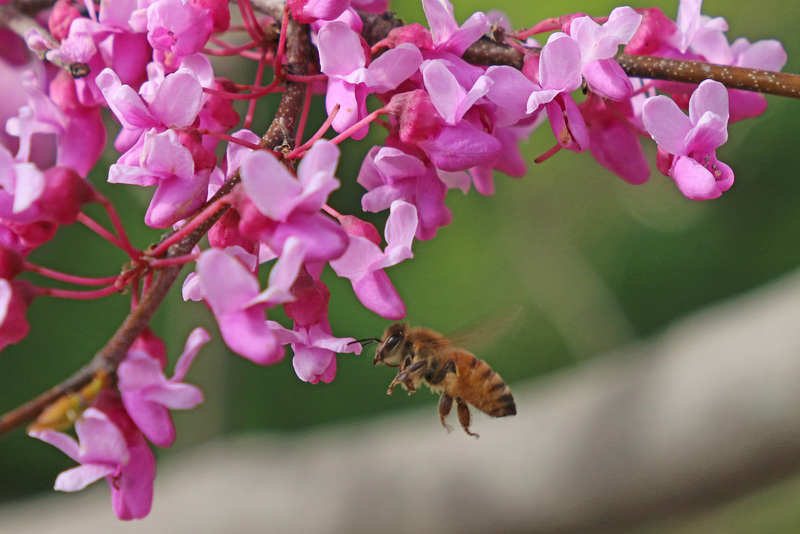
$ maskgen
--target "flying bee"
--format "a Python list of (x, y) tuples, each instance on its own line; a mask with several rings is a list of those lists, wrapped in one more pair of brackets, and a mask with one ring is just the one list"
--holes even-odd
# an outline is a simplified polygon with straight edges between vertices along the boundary
[(396, 323), (386, 330), (381, 340), (371, 340), (380, 342), (376, 350), (373, 366), (379, 363), (398, 368), (398, 373), (389, 386), (387, 394), (391, 394), (395, 386), (400, 385), (412, 394), (424, 383), (434, 392), (442, 392), (439, 403), (440, 422), (449, 431), (453, 428), (444, 421), (450, 412), (455, 401), (460, 425), (469, 436), (479, 436), (470, 431), (471, 417), (469, 404), (492, 417), (502, 417), (516, 414), (516, 406), (510, 389), (490, 366), (466, 350), (453, 346), (448, 338), (429, 329), (418, 327), (409, 329), (405, 323)]

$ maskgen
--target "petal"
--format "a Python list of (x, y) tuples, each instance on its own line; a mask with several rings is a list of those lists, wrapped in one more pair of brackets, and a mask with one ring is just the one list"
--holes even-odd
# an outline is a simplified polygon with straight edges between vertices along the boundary
[(240, 309), (247, 302), (259, 293), (259, 283), (255, 276), (245, 268), (243, 264), (223, 251), (216, 249), (205, 250), (198, 260), (197, 271), (200, 277), (205, 297), (215, 314), (225, 314)]
[(340, 183), (334, 176), (339, 159), (340, 153), (339, 148), (332, 142), (325, 140), (320, 140), (315, 143), (302, 160), (298, 168), (298, 178), (304, 189), (302, 203), (303, 209), (315, 211), (321, 208), (326, 201), (330, 193), (339, 187)]
[(584, 66), (583, 72), (587, 82), (593, 91), (601, 96), (614, 100), (620, 101), (629, 98), (633, 91), (633, 86), (631, 81), (616, 61), (612, 59), (604, 59), (591, 62)]
[(196, 77), (186, 72), (179, 71), (167, 76), (157, 89), (154, 98), (149, 107), (151, 113), (155, 116), (167, 127), (181, 127), (188, 126), (193, 123), (203, 104), (203, 89)]
[(685, 138), (692, 128), (692, 124), (688, 117), (680, 110), (675, 102), (664, 95), (649, 98), (644, 102), (642, 110), (642, 119), (646, 129), (656, 143), (666, 151), (673, 154), (681, 154)]
[(365, 237), (355, 236), (350, 235), (348, 241), (348, 245), (345, 252), (341, 257), (330, 262), (331, 267), (338, 276), (349, 279), (355, 283), (369, 271), (371, 266), (383, 257), (383, 253), (377, 245)]
[(430, 95), (431, 101), (445, 122), (450, 125), (455, 125), (460, 116), (456, 117), (456, 111), (460, 103), (464, 99), (466, 92), (459, 84), (456, 78), (441, 61), (434, 60), (426, 62), (422, 68), (422, 73), (425, 87)]
[(54, 489), (59, 491), (70, 492), (80, 491), (90, 484), (107, 476), (114, 474), (118, 469), (118, 465), (106, 464), (90, 463), (73, 468), (63, 472), (57, 477), (55, 484)]
[(199, 388), (191, 384), (179, 383), (168, 383), (162, 387), (150, 389), (143, 393), (143, 399), (152, 403), (155, 403), (169, 409), (191, 409), (203, 402), (203, 393)]
[(691, 96), (689, 104), (689, 117), (692, 124), (697, 124), (702, 116), (710, 112), (722, 118), (726, 127), (729, 115), (728, 106), (728, 95), (726, 87), (718, 82), (711, 80), (704, 80), (698, 87)]
[(110, 420), (106, 414), (94, 408), (88, 408), (75, 423), (75, 430), (82, 449), (80, 454), (81, 462), (95, 463), (99, 462), (117, 464), (125, 464), (129, 458), (129, 453), (125, 438), (119, 428)]
[(272, 268), (269, 276), (268, 287), (256, 297), (246, 304), (251, 305), (258, 303), (263, 303), (268, 307), (294, 300), (291, 290), (305, 258), (306, 247), (302, 240), (295, 236), (290, 236), (284, 244), (281, 256)]
[(344, 22), (334, 21), (321, 28), (318, 33), (318, 47), (320, 58), (320, 67), (322, 72), (329, 76), (344, 76), (366, 65), (366, 60), (359, 36)]
[(284, 220), (291, 212), (297, 203), (297, 199), (303, 190), (302, 185), (272, 156), (263, 151), (254, 151), (245, 157), (241, 165), (241, 180), (248, 197), (252, 200), (261, 213), (274, 220)]
[(80, 451), (80, 447), (77, 441), (71, 436), (62, 432), (51, 430), (38, 430), (29, 432), (30, 436), (45, 442), (54, 446), (63, 452), (73, 460), (79, 463)]
[(206, 330), (201, 327), (196, 327), (189, 335), (185, 344), (184, 350), (176, 363), (174, 373), (171, 381), (175, 381), (179, 382), (183, 380), (194, 358), (202, 347), (210, 340), (210, 336)]
[(263, 311), (254, 307), (244, 311), (231, 312), (216, 317), (223, 339), (232, 351), (261, 365), (267, 365), (275, 363), (281, 360), (283, 356), (283, 347), (278, 345), (265, 320)]
[(692, 158), (684, 156), (681, 156), (676, 159), (670, 172), (670, 176), (675, 182), (679, 190), (688, 198), (692, 200), (704, 200), (713, 199), (721, 196), (722, 192), (718, 186), (714, 177), (708, 170)]
[(409, 43), (405, 43), (387, 51), (371, 63), (368, 68), (372, 81), (368, 87), (373, 91), (379, 93), (386, 92), (397, 87), (416, 72), (423, 60), (421, 53), (416, 47)]
[(330, 382), (335, 374), (336, 364), (335, 353), (331, 351), (315, 347), (303, 346), (292, 347), (295, 353), (293, 360), (293, 366), (298, 377), (304, 381), (316, 384), (322, 379), (325, 382)]
[(540, 83), (544, 89), (555, 89), (559, 92), (570, 92), (580, 87), (582, 82), (581, 71), (582, 64), (580, 48), (576, 42), (561, 32), (552, 34), (541, 51), (539, 68), (540, 72)]
[(141, 436), (137, 434), (134, 438), (136, 442), (131, 447), (131, 458), (113, 485), (109, 480), (112, 497), (112, 506), (117, 517), (124, 520), (139, 519), (147, 516), (151, 508), (153, 493), (153, 483), (155, 476), (155, 460), (152, 452)]
[(365, 307), (383, 317), (390, 320), (399, 320), (406, 316), (406, 310), (405, 305), (393, 285), (384, 271), (380, 270), (368, 273), (356, 283), (353, 284), (353, 288), (356, 295)]

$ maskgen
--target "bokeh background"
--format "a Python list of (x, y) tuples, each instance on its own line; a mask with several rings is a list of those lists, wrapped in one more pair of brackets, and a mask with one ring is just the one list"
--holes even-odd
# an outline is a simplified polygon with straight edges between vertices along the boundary
[[(415, 258), (390, 269), (389, 274), (408, 306), (408, 321), (449, 333), (520, 307), (519, 318), (480, 354), (512, 386), (582, 362), (617, 346), (654, 335), (685, 314), (758, 287), (797, 268), (800, 261), (800, 183), (799, 176), (800, 102), (773, 96), (763, 117), (731, 126), (729, 142), (717, 152), (736, 172), (736, 185), (716, 201), (692, 202), (681, 196), (671, 181), (653, 169), (649, 183), (634, 187), (607, 172), (587, 154), (560, 153), (539, 166), (532, 162), (554, 142), (549, 127), (540, 128), (522, 148), (530, 164), (528, 175), (519, 180), (497, 174), (495, 196), (451, 192), (447, 200), (455, 219), (431, 241), (414, 243)], [(176, 357), (192, 327), (204, 324), (216, 339), (200, 353), (187, 379), (205, 390), (205, 403), (189, 413), (174, 413), (179, 435), (174, 448), (156, 451), (160, 460), (224, 434), (259, 433), (302, 435), (308, 429), (381, 417), (424, 405), (435, 411), (436, 399), (428, 395), (384, 395), (392, 371), (371, 366), (371, 353), (339, 356), (337, 378), (330, 384), (310, 385), (297, 379), (289, 355), (278, 365), (262, 368), (230, 353), (222, 343), (208, 311), (198, 303), (183, 303), (177, 286), (153, 321), (153, 329), (166, 340), (171, 358)], [(64, 379), (93, 356), (126, 315), (129, 297), (117, 296), (93, 303), (38, 299), (28, 313), (33, 329), (26, 340), (3, 351), (0, 378), (0, 412), (7, 411)], [(669, 532), (709, 531), (794, 533), (800, 531), (799, 483), (790, 481), (671, 526)], [(730, 38), (780, 38), (789, 55), (786, 72), (800, 72), (800, 46), (795, 35), (800, 3), (777, 0), (705, 0), (703, 13), (727, 18)], [(0, 503), (51, 490), (56, 474), (73, 465), (62, 453), (19, 432), (0, 439)], [(100, 277), (117, 272), (126, 258), (79, 225), (73, 225), (31, 257), (34, 262), (65, 271)], [(455, 1), (456, 17), (461, 22), (475, 10), (502, 9), (516, 27), (529, 26), (544, 18), (579, 11), (602, 17), (616, 5), (606, 0), (513, 1)], [(331, 292), (330, 319), (335, 334), (360, 338), (380, 336), (388, 322), (361, 307), (348, 284), (328, 270), (323, 277)], [(114, 201), (139, 248), (156, 241), (160, 235), (140, 222), (152, 192), (126, 186), (108, 187), (98, 175), (93, 181)], [(340, 211), (359, 215), (362, 188), (354, 181), (369, 142), (344, 142), (338, 174), (342, 184), (329, 203)], [(405, 21), (425, 22), (417, 2), (395, 2), (393, 7)], [(659, 6), (669, 17), (676, 14), (677, 1), (631, 2), (632, 7)], [(259, 107), (256, 124), (266, 125), (275, 103)], [(228, 76), (245, 83), (249, 75), (233, 69)], [(367, 217), (382, 228), (385, 213)], [(270, 318), (285, 321), (277, 311)], [(654, 162), (654, 146), (647, 149)]]

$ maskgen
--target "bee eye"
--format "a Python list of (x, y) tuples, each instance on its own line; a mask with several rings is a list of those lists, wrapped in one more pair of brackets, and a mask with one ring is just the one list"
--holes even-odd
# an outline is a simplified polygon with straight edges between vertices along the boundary
[(385, 352), (392, 352), (399, 344), (403, 338), (403, 334), (398, 332), (393, 334), (386, 340), (384, 348)]

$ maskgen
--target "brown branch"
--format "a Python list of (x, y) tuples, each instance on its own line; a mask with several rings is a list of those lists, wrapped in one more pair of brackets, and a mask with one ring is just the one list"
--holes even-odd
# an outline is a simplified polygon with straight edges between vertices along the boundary
[[(141, 334), (177, 279), (181, 269), (179, 265), (158, 270), (150, 287), (141, 300), (106, 344), (89, 363), (65, 381), (32, 400), (0, 417), (0, 436), (34, 419), (48, 406), (64, 395), (75, 393), (90, 382), (98, 371), (104, 371), (112, 376), (136, 338)], [(288, 82), (276, 115), (260, 144), (268, 149), (283, 151), (287, 145), (289, 150), (294, 146), (294, 136), (297, 120), (303, 103), (306, 85), (301, 83)], [(307, 74), (311, 48), (308, 27), (290, 20), (288, 31), (287, 47), (288, 67), (293, 73)], [(170, 248), (165, 257), (172, 258), (188, 254), (228, 208), (224, 207), (217, 212), (191, 233)], [(209, 202), (214, 201), (230, 192), (239, 181), (238, 171)]]
[(800, 75), (730, 66), (713, 64), (697, 61), (680, 60), (648, 56), (640, 56), (624, 54), (616, 54), (615, 59), (629, 76), (680, 82), (699, 83), (708, 79), (715, 80), (730, 88), (788, 97), (800, 98)]

